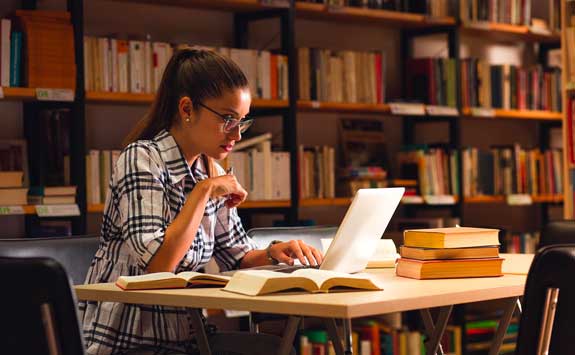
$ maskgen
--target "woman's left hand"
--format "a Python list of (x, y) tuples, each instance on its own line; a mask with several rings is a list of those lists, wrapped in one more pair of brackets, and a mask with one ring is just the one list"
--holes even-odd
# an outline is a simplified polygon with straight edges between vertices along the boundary
[(315, 266), (321, 264), (324, 255), (318, 250), (310, 245), (307, 244), (301, 240), (291, 240), (291, 241), (274, 244), (270, 247), (269, 251), (271, 256), (278, 261), (293, 266), (295, 257), (304, 265), (310, 265)]

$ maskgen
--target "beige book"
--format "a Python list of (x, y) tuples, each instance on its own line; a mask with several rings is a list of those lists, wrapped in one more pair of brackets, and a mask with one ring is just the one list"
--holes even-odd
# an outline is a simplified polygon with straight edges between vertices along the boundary
[(396, 274), (399, 276), (417, 279), (465, 278), (470, 277), (489, 277), (502, 275), (502, 258), (472, 259), (436, 260), (430, 260), (424, 261), (412, 259), (400, 258), (397, 263)]
[(350, 274), (326, 270), (310, 269), (302, 269), (289, 273), (284, 273), (266, 270), (246, 270), (236, 272), (223, 290), (246, 295), (254, 296), (295, 289), (302, 289), (314, 293), (326, 293), (340, 288), (345, 289), (382, 290), (382, 286), (369, 274)]
[(185, 288), (191, 286), (209, 285), (214, 286), (223, 286), (227, 284), (231, 277), (220, 275), (208, 274), (190, 271), (191, 272), (181, 272), (177, 274), (166, 272), (161, 272), (135, 276), (120, 276), (116, 282), (116, 285), (124, 290), (154, 289)]
[(438, 249), (401, 246), (400, 249), (400, 255), (405, 258), (423, 260), (446, 259), (458, 259), (481, 258), (497, 258), (499, 255), (498, 246), (479, 247), (461, 248)]
[(466, 247), (489, 246), (499, 245), (499, 241), (498, 236), (499, 230), (495, 229), (464, 227), (451, 227), (449, 228), (417, 229), (404, 231), (404, 245), (412, 247), (435, 248), (459, 248)]

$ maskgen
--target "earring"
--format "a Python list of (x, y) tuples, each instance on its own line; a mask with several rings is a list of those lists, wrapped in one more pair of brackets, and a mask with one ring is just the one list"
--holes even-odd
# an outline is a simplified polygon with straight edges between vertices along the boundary
[(190, 117), (188, 116), (185, 120), (186, 122), (190, 122)]

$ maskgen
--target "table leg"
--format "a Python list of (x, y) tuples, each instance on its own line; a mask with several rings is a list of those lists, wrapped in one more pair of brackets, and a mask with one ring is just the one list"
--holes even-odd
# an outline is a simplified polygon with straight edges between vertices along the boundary
[(424, 325), (426, 329), (426, 332), (429, 338), (426, 342), (426, 354), (437, 354), (439, 349), (439, 354), (443, 354), (443, 350), (440, 344), (440, 341), (444, 333), (451, 312), (453, 308), (453, 304), (448, 306), (444, 306), (439, 308), (439, 314), (436, 322), (434, 326), (429, 309), (420, 310), (420, 313), (423, 319)]
[(289, 355), (293, 346), (294, 339), (300, 322), (302, 317), (296, 316), (289, 316), (282, 337), (281, 343), (278, 352), (279, 355)]
[(191, 309), (189, 313), (190, 315), (192, 324), (195, 331), (195, 335), (198, 347), (201, 355), (211, 355), (211, 352), (207, 336), (205, 329), (203, 320), (201, 315), (202, 309)]
[(499, 322), (496, 332), (495, 337), (492, 343), (490, 348), (489, 355), (498, 355), (505, 334), (507, 330), (513, 314), (516, 305), (519, 300), (518, 297), (507, 298), (503, 316)]
[(344, 355), (344, 351), (343, 344), (340, 334), (338, 333), (335, 319), (331, 318), (323, 318), (324, 323), (327, 329), (330, 339), (332, 342), (336, 355)]
[(517, 298), (516, 304), (518, 312), (521, 316), (522, 313), (522, 306), (521, 302), (519, 298)]
[(350, 318), (346, 318), (348, 319), (343, 319), (343, 326), (345, 345), (345, 350), (344, 354), (347, 355), (352, 355), (353, 353), (352, 336), (352, 323)]

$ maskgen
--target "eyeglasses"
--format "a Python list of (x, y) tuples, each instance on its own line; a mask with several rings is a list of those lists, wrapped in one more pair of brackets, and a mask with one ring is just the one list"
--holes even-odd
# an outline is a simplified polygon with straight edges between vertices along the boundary
[(202, 103), (199, 103), (199, 107), (200, 106), (204, 108), (218, 116), (224, 121), (223, 130), (226, 133), (230, 133), (239, 127), (240, 133), (244, 133), (251, 125), (253, 123), (253, 119), (244, 119), (242, 120), (234, 118), (234, 115), (230, 114), (222, 114), (216, 111)]

